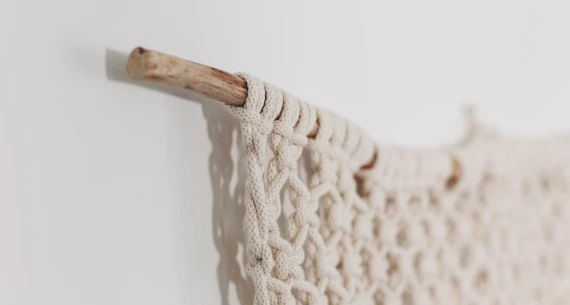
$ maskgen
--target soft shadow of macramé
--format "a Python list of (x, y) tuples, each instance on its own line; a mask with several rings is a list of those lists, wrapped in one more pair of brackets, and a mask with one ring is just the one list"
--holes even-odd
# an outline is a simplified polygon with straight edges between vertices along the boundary
[(220, 260), (217, 268), (219, 289), (222, 296), (222, 304), (227, 305), (233, 301), (229, 300), (232, 283), (235, 287), (235, 292), (241, 304), (253, 304), (253, 292), (250, 285), (248, 285), (244, 267), (245, 255), (245, 239), (243, 229), (243, 219), (245, 212), (243, 202), (245, 174), (242, 161), (243, 151), (241, 144), (241, 137), (238, 121), (218, 105), (203, 105), (202, 109), (208, 125), (208, 132), (212, 147), (209, 162), (210, 174), (213, 198), (212, 211), (213, 236), (216, 247), (220, 255)]

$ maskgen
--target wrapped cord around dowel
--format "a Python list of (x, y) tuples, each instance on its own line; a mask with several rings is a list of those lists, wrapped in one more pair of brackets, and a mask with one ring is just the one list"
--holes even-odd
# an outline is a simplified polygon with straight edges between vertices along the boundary
[[(327, 304), (405, 304), (410, 305), (449, 304), (570, 304), (570, 210), (564, 203), (570, 200), (570, 142), (567, 138), (538, 141), (508, 140), (470, 118), (470, 130), (467, 141), (459, 146), (443, 150), (417, 150), (376, 146), (357, 126), (332, 113), (312, 106), (277, 88), (248, 75), (235, 75), (158, 52), (136, 48), (129, 58), (127, 72), (134, 78), (159, 82), (193, 91), (224, 103), (241, 122), (246, 154), (244, 161), (247, 177), (244, 203), (246, 208), (245, 227), (247, 234), (246, 271), (255, 289), (254, 303), (258, 305)], [(303, 151), (308, 151), (308, 177), (303, 175), (299, 163)], [(272, 151), (272, 159), (266, 163), (266, 147)]]
[[(255, 289), (254, 304), (408, 304), (570, 304), (570, 209), (563, 204), (570, 199), (570, 142), (567, 138), (539, 141), (508, 140), (471, 119), (469, 138), (461, 145), (443, 150), (417, 150), (376, 146), (358, 127), (333, 113), (313, 107), (277, 88), (248, 75), (235, 75), (158, 52), (137, 48), (130, 56), (127, 70), (132, 77), (171, 85), (193, 91), (224, 103), (240, 121), (246, 149), (245, 163), (247, 178), (244, 202), (246, 208), (245, 227), (247, 232), (246, 271)], [(308, 177), (303, 175), (299, 160), (304, 150), (310, 157), (302, 159), (309, 169)], [(272, 159), (267, 163), (266, 147), (271, 150)]]
[[(379, 147), (356, 125), (329, 111), (314, 107), (275, 87), (247, 74), (239, 74), (247, 93), (245, 103), (226, 107), (240, 120), (247, 155), (244, 161), (248, 174), (245, 197), (247, 242), (247, 272), (255, 289), (254, 304), (355, 304), (364, 300), (371, 303), (408, 304), (565, 304), (570, 302), (568, 293), (570, 256), (570, 214), (564, 204), (570, 197), (570, 143), (566, 138), (541, 141), (509, 140), (469, 117), (470, 129), (466, 142), (454, 148), (431, 150)], [(308, 156), (308, 176), (304, 176), (300, 163), (301, 155)], [(167, 78), (176, 78), (171, 70), (162, 68)], [(233, 80), (224, 82), (229, 89), (240, 82)], [(163, 72), (154, 71), (153, 77), (160, 79)], [(196, 91), (201, 86), (188, 86)], [(268, 146), (272, 153), (266, 154)]]

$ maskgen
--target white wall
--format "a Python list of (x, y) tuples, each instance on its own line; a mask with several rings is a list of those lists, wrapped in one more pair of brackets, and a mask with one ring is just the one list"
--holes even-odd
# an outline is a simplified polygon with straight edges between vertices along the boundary
[(109, 305), (118, 304), (236, 304), (238, 299), (249, 304), (252, 296), (238, 264), (242, 253), (240, 186), (236, 122), (214, 103), (178, 91), (129, 81), (122, 70), (127, 53), (138, 44), (231, 71), (244, 71), (259, 76), (315, 104), (339, 112), (366, 128), (382, 144), (436, 146), (455, 140), (462, 132), (461, 106), (475, 103), (481, 118), (496, 125), (508, 135), (537, 136), (570, 130), (570, 24), (568, 5), (542, 1), (471, 1), (470, 5), (462, 1), (330, 1), (176, 0), (6, 1), (0, 10), (0, 225), (0, 304)]

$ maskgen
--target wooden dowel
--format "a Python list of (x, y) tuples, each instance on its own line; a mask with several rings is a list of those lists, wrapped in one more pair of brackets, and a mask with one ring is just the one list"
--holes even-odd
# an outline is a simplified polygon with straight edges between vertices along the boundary
[[(189, 90), (212, 99), (217, 100), (229, 105), (238, 106), (243, 106), (247, 96), (247, 85), (244, 79), (233, 74), (219, 70), (215, 68), (190, 61), (159, 52), (137, 47), (131, 53), (128, 59), (127, 66), (127, 74), (134, 79), (152, 81), (162, 83)], [(461, 175), (461, 166), (454, 158), (453, 163), (453, 171), (449, 179), (448, 187), (453, 188)], [(363, 169), (371, 169), (378, 157), (378, 152), (375, 152), (372, 159), (362, 166)], [(318, 131), (319, 125), (317, 120), (317, 123), (307, 136), (311, 138), (315, 137)]]
[(247, 95), (247, 86), (245, 80), (238, 76), (204, 65), (162, 53), (138, 47), (133, 50), (130, 55), (127, 64), (127, 71), (128, 75), (135, 79), (144, 80), (149, 80), (183, 88), (221, 102), (235, 106), (243, 106)]

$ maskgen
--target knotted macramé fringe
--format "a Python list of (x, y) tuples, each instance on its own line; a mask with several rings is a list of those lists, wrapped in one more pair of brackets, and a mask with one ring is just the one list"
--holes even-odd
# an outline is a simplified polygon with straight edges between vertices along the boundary
[[(509, 141), (471, 120), (470, 144), (446, 150), (433, 151), (377, 147), (364, 132), (341, 117), (307, 104), (284, 92), (249, 75), (240, 75), (246, 80), (249, 94), (244, 107), (227, 107), (240, 120), (246, 153), (244, 163), (247, 171), (245, 228), (247, 235), (247, 257), (246, 270), (255, 288), (254, 304), (518, 304), (570, 304), (570, 220), (568, 216), (570, 197), (570, 144), (568, 140), (535, 142)], [(304, 150), (309, 153), (309, 178), (298, 167)], [(451, 184), (447, 183), (455, 162), (461, 164), (461, 178)], [(320, 128), (314, 139), (306, 137), (318, 119)], [(361, 167), (372, 159), (377, 150), (377, 156), (373, 168)], [(266, 162), (267, 146), (273, 152), (270, 161)], [(279, 227), (280, 217), (286, 217), (286, 226)]]

